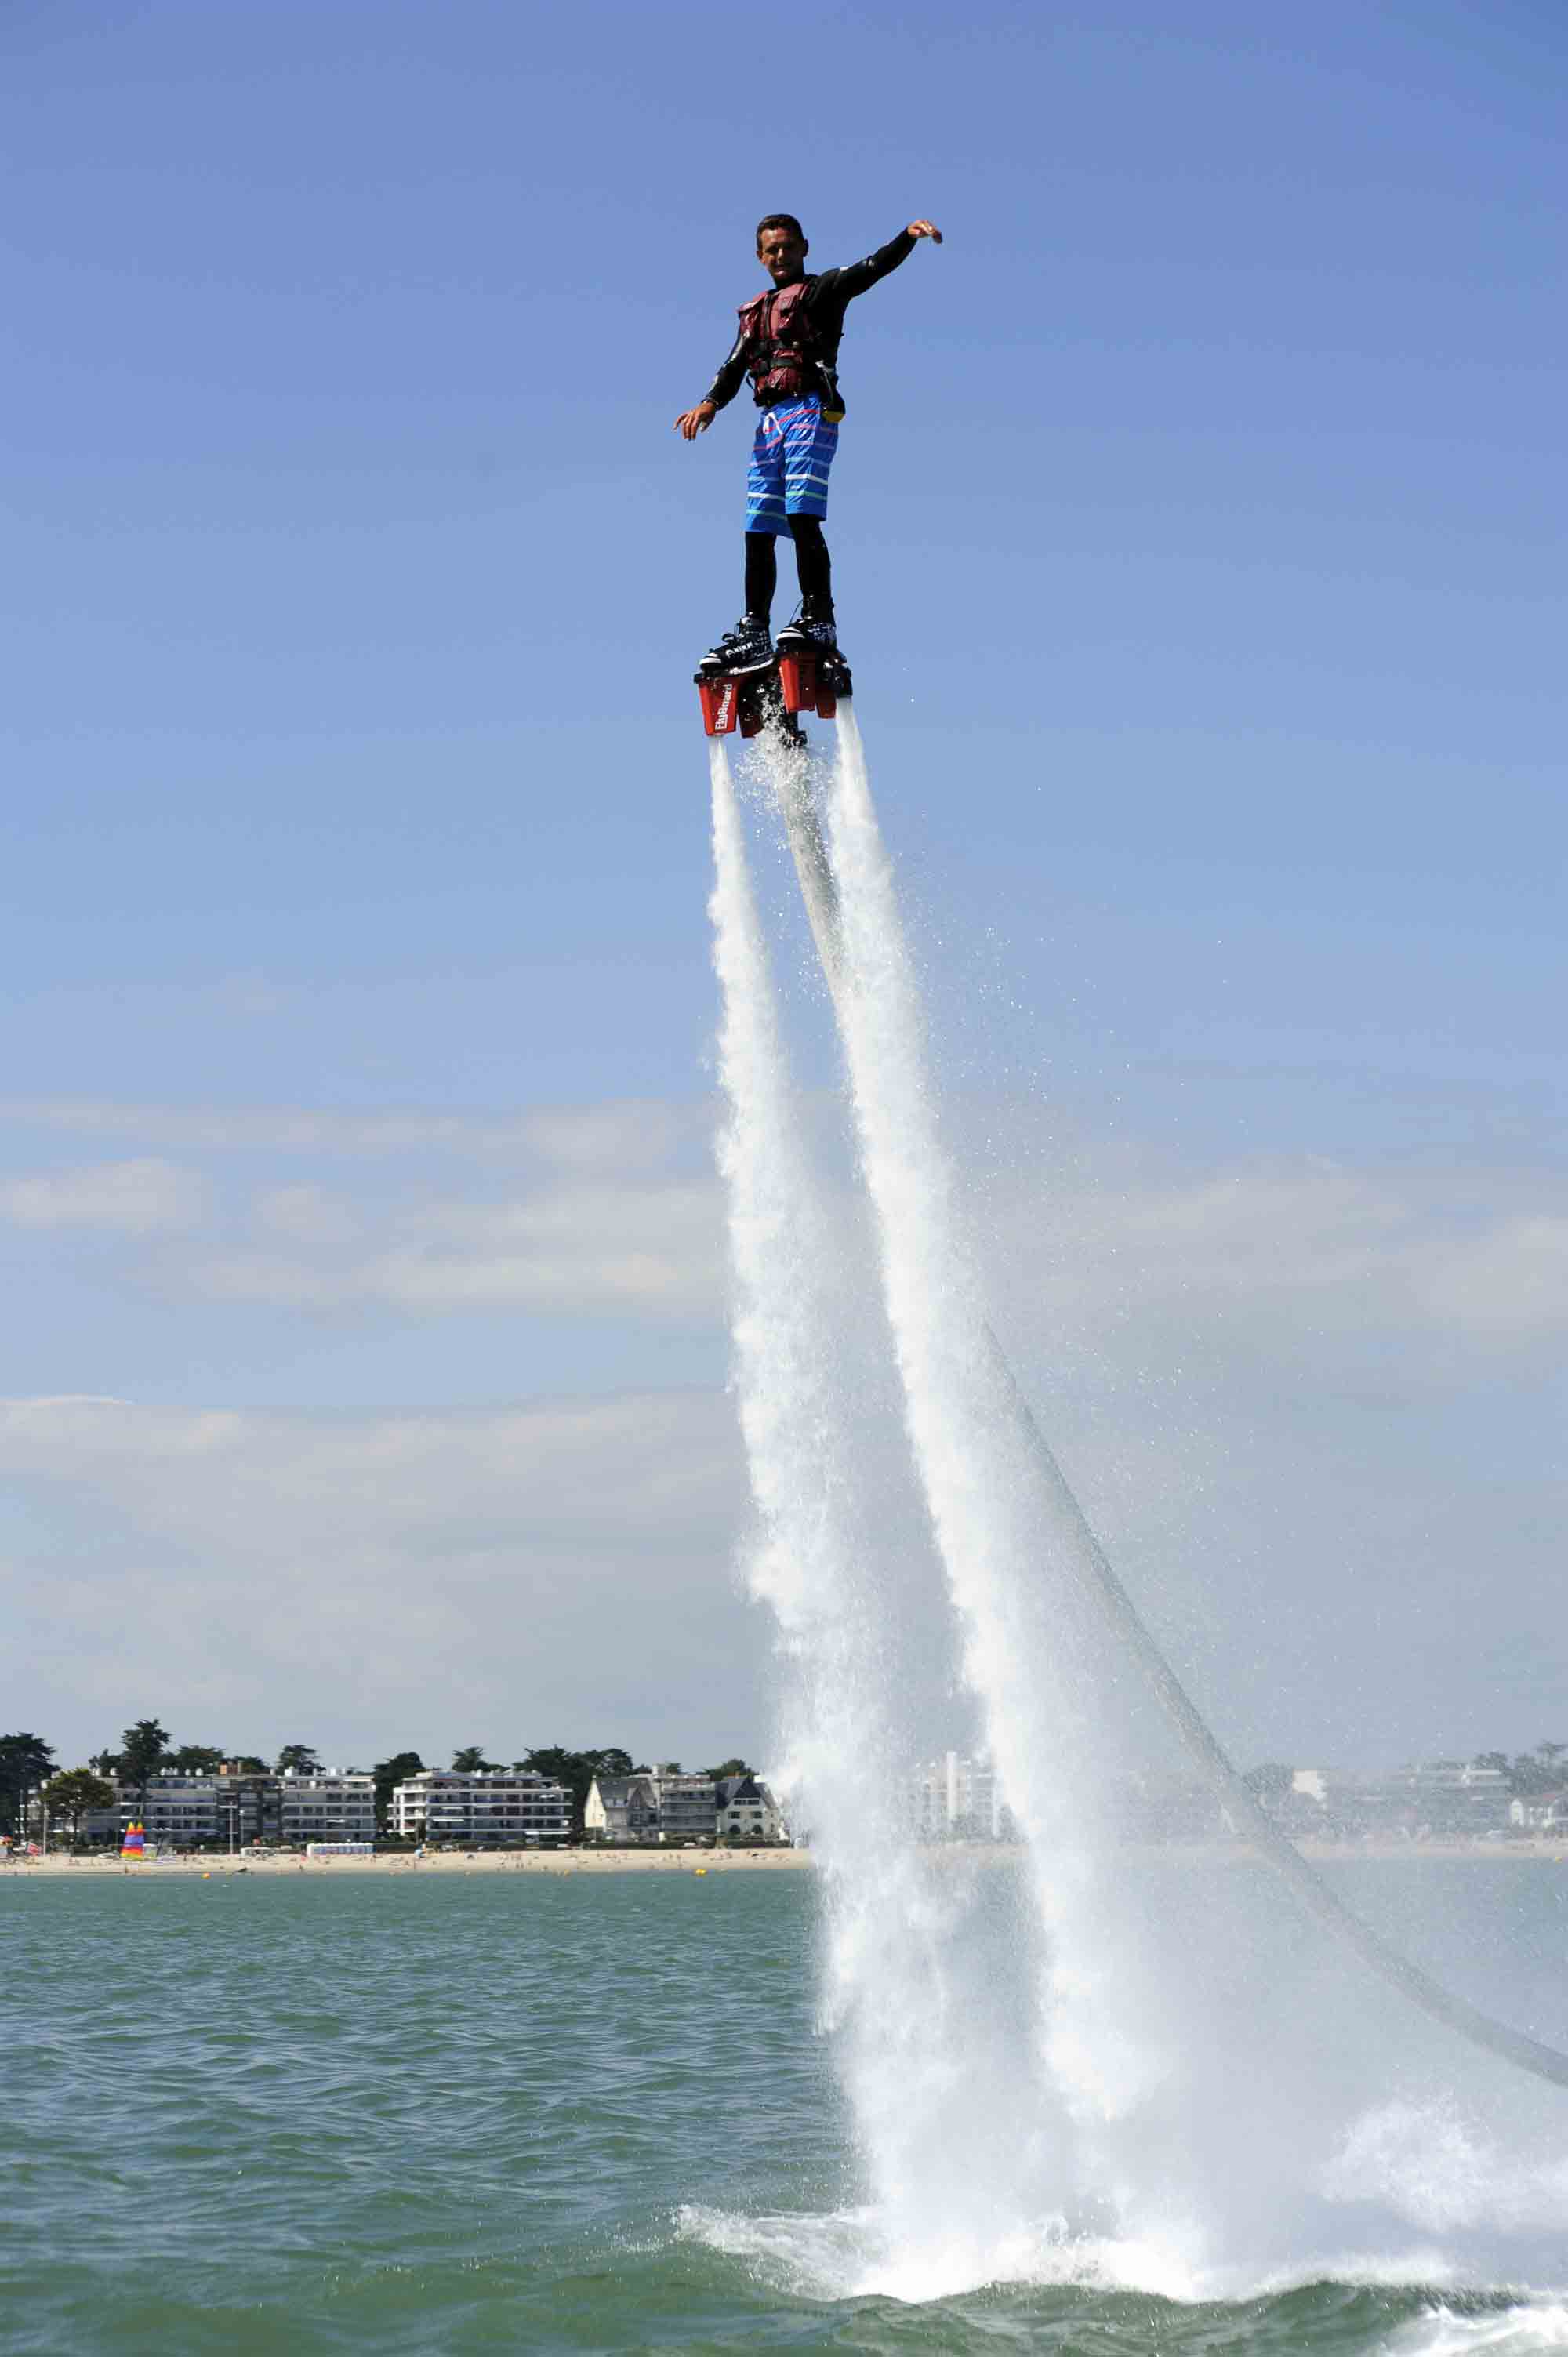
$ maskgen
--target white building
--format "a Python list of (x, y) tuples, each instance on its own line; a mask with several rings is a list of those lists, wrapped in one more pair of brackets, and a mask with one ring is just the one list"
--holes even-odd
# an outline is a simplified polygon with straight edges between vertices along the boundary
[(239, 1848), (278, 1837), (293, 1845), (316, 1840), (373, 1841), (375, 1830), (375, 1782), (371, 1774), (334, 1770), (307, 1772), (244, 1771), (231, 1762), (212, 1773), (164, 1770), (149, 1779), (145, 1791), (117, 1780), (113, 1807), (83, 1813), (79, 1833), (82, 1841), (118, 1841), (130, 1823), (142, 1824), (149, 1845), (177, 1848), (213, 1844)]
[(718, 1787), (711, 1777), (684, 1773), (673, 1763), (663, 1763), (652, 1770), (622, 1777), (596, 1777), (585, 1808), (585, 1832), (612, 1845), (712, 1843), (718, 1831)]
[(1004, 1840), (1012, 1838), (1011, 1824), (993, 1768), (984, 1757), (962, 1756), (950, 1749), (937, 1760), (923, 1764), (913, 1772), (910, 1785), (915, 1828), (919, 1838), (929, 1841), (973, 1840)]
[(769, 1787), (748, 1772), (721, 1779), (716, 1787), (716, 1831), (718, 1838), (735, 1837), (753, 1841), (779, 1842), (787, 1840), (788, 1835), (779, 1808)]
[(332, 1842), (373, 1843), (375, 1835), (375, 1784), (371, 1773), (334, 1770), (303, 1772), (287, 1769), (278, 1780), (280, 1830), (286, 1843)]
[(713, 1778), (682, 1772), (675, 1763), (664, 1763), (657, 1767), (650, 1780), (659, 1813), (659, 1839), (665, 1844), (698, 1840), (713, 1841), (717, 1830), (717, 1788)]
[(1385, 1790), (1403, 1802), (1422, 1825), (1434, 1833), (1475, 1833), (1501, 1827), (1509, 1824), (1511, 1789), (1508, 1776), (1498, 1768), (1455, 1760), (1439, 1760), (1403, 1766), (1386, 1780)]
[(658, 1842), (659, 1835), (659, 1813), (650, 1776), (646, 1773), (619, 1776), (595, 1776), (585, 1806), (585, 1834), (590, 1837), (613, 1846)]
[(1568, 1831), (1568, 1792), (1559, 1792), (1514, 1797), (1510, 1802), (1509, 1814), (1510, 1825), (1530, 1834), (1553, 1835)]
[(395, 1786), (391, 1798), (390, 1828), (398, 1837), (474, 1846), (569, 1838), (572, 1827), (572, 1803), (569, 1790), (534, 1771), (521, 1770), (426, 1770)]
[(229, 1820), (221, 1806), (231, 1796), (219, 1776), (167, 1770), (150, 1778), (144, 1795), (140, 1791), (117, 1780), (116, 1828), (121, 1835), (133, 1821), (144, 1825), (148, 1843), (178, 1846), (213, 1841), (227, 1835)]

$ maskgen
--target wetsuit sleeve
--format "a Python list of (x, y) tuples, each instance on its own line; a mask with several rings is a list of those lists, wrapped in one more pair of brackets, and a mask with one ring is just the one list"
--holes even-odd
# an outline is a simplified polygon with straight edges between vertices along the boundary
[(738, 332), (731, 351), (720, 367), (703, 399), (712, 403), (716, 410), (721, 410), (733, 400), (746, 374), (746, 339), (744, 328)]
[(902, 231), (896, 237), (868, 257), (852, 264), (827, 270), (818, 275), (809, 299), (813, 308), (823, 307), (838, 311), (905, 262), (918, 242)]

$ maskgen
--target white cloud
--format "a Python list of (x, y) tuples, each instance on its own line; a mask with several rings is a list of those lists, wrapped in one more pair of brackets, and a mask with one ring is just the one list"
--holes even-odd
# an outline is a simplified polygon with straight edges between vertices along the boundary
[(372, 1156), (436, 1153), (476, 1158), (522, 1158), (576, 1175), (620, 1173), (657, 1168), (708, 1118), (704, 1110), (635, 1099), (586, 1106), (547, 1106), (501, 1114), (400, 1109), (373, 1111), (274, 1105), (221, 1108), (62, 1098), (0, 1100), (0, 1120), (76, 1134), (143, 1138), (173, 1150)]
[(199, 1176), (156, 1157), (53, 1169), (0, 1184), (0, 1217), (27, 1230), (97, 1229), (109, 1233), (132, 1236), (193, 1228), (202, 1220), (207, 1192)]
[[(384, 1309), (424, 1318), (480, 1309), (693, 1320), (723, 1314), (725, 1207), (716, 1183), (685, 1167), (704, 1152), (712, 1108), (632, 1100), (499, 1115), (256, 1108), (225, 1112), (53, 1100), (12, 1103), (15, 1117), (107, 1135), (121, 1130), (188, 1150), (226, 1148), (242, 1183), (247, 1152), (295, 1157), (298, 1178), (261, 1186), (221, 1222), (199, 1176), (156, 1156), (24, 1177), (0, 1188), (0, 1216), (34, 1230), (85, 1228), (161, 1243), (146, 1269), (165, 1298), (294, 1307), (327, 1313)], [(1068, 1177), (990, 1189), (996, 1256), (1009, 1317), (1037, 1309), (1061, 1334), (1143, 1336), (1151, 1350), (1177, 1325), (1217, 1355), (1322, 1362), (1326, 1348), (1375, 1344), (1393, 1381), (1404, 1364), (1416, 1389), (1459, 1374), (1466, 1351), (1490, 1364), (1513, 1351), (1530, 1362), (1568, 1336), (1568, 1236), (1553, 1172), (1359, 1167), (1316, 1157), (1256, 1156), (1194, 1173), (1090, 1146)], [(408, 1157), (435, 1154), (472, 1175), (456, 1188), (415, 1186)], [(372, 1189), (343, 1184), (333, 1161), (345, 1155), (388, 1163)], [(1024, 1150), (1010, 1157), (993, 1124), (987, 1128), (1003, 1170), (1039, 1167)], [(499, 1200), (484, 1173), (497, 1161), (522, 1166)]]
[(1479, 1340), (1568, 1338), (1568, 1219), (1539, 1214), (1508, 1220), (1476, 1236), (1454, 1240), (1412, 1273), (1412, 1294), (1434, 1321), (1451, 1325)]
[[(1433, 1745), (1534, 1740), (1539, 1664), (1556, 1663), (1563, 1501), (1552, 1474), (1568, 1321), (1568, 1225), (1551, 1168), (1378, 1165), (1274, 1155), (1192, 1169), (1093, 1144), (1065, 1170), (1008, 1138), (998, 1121), (986, 1219), (998, 1324), (1048, 1433), (1133, 1588), (1246, 1750), (1301, 1737), (1348, 1759)], [(38, 1403), (9, 1411), (0, 1457), (43, 1513), (44, 1556), (19, 1556), (34, 1665), (113, 1716), (127, 1685), (116, 1635), (125, 1613), (153, 1631), (136, 1673), (225, 1715), (296, 1690), (338, 1710), (338, 1684), (316, 1663), (344, 1660), (351, 1727), (424, 1706), (423, 1673), (491, 1720), (470, 1734), (506, 1742), (508, 1695), (553, 1694), (561, 1661), (580, 1719), (650, 1726), (645, 1742), (684, 1749), (682, 1713), (729, 1690), (725, 1644), (751, 1648), (738, 1674), (755, 1710), (757, 1637), (729, 1597), (724, 1565), (744, 1505), (726, 1405), (650, 1393), (639, 1399), (477, 1417), (274, 1418)], [(485, 1159), (499, 1132), (441, 1118), (418, 1135), (467, 1139), (441, 1168), (398, 1167), (389, 1128), (330, 1130), (279, 1174), (277, 1128), (254, 1175), (236, 1155), (199, 1232), (124, 1226), (119, 1269), (156, 1303), (170, 1360), (148, 1378), (173, 1386), (183, 1303), (199, 1300), (242, 1382), (255, 1306), (429, 1320), (482, 1310), (580, 1321), (616, 1318), (616, 1368), (660, 1369), (672, 1324), (718, 1326), (725, 1297), (723, 1192), (689, 1168), (699, 1113), (626, 1105), (508, 1123), (508, 1168)], [(51, 1379), (88, 1393), (113, 1362), (87, 1356)], [(380, 1168), (348, 1170), (329, 1157), (374, 1132)], [(1362, 1741), (1390, 1696), (1407, 1731)], [(853, 1340), (875, 1351), (877, 1312), (865, 1297)], [(78, 1534), (69, 1566), (49, 1554), (57, 1526)]]
[[(440, 1200), (391, 1213), (354, 1249), (358, 1227), (349, 1208), (312, 1189), (267, 1197), (262, 1209), (267, 1241), (166, 1255), (158, 1266), (165, 1289), (213, 1301), (295, 1306), (326, 1312), (381, 1308), (420, 1316), (507, 1308), (546, 1315), (620, 1315), (660, 1320), (713, 1318), (723, 1311), (724, 1284), (723, 1207), (713, 1186), (653, 1184), (552, 1189), (499, 1203)], [(279, 1250), (279, 1237), (311, 1250)]]
[(318, 1185), (298, 1185), (263, 1190), (256, 1200), (254, 1215), (257, 1227), (265, 1232), (305, 1245), (341, 1246), (352, 1243), (361, 1232), (361, 1222), (351, 1206)]
[(757, 1740), (768, 1629), (734, 1592), (728, 1564), (744, 1485), (728, 1403), (713, 1394), (658, 1394), (480, 1412), (335, 1416), (152, 1408), (81, 1399), (0, 1402), (0, 1472), (44, 1536), (9, 1563), (13, 1709), (90, 1749), (147, 1707), (193, 1739), (278, 1742), (305, 1727), (305, 1738), (364, 1752), (410, 1742), (434, 1755), (456, 1741), (483, 1739), (510, 1758), (530, 1743), (577, 1738), (667, 1744), (681, 1727), (692, 1749), (736, 1732)]
[(1253, 1362), (1261, 1350), (1292, 1364), (1304, 1348), (1374, 1346), (1395, 1374), (1402, 1364), (1417, 1392), (1432, 1382), (1431, 1343), (1443, 1342), (1444, 1380), (1466, 1372), (1455, 1352), (1482, 1351), (1488, 1373), (1499, 1351), (1534, 1359), (1543, 1341), (1568, 1340), (1568, 1222), (1549, 1210), (1554, 1174), (1366, 1170), (1316, 1157), (1258, 1157), (1197, 1176), (1122, 1167), (1112, 1182), (1056, 1188), (1008, 1201), (999, 1223), (999, 1256), (1009, 1267), (1008, 1289), (1077, 1333), (1179, 1322), (1223, 1357), (1228, 1339)]

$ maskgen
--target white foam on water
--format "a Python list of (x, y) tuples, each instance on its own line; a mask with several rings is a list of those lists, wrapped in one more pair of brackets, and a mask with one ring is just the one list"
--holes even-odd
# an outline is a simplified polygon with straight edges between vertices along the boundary
[(766, 2214), (748, 2216), (693, 2205), (677, 2213), (677, 2233), (736, 2259), (776, 2286), (816, 2298), (848, 2298), (875, 2296), (918, 2306), (993, 2286), (1078, 2286), (1139, 2289), (1176, 2299), (1192, 2297), (1190, 2274), (1170, 2254), (1123, 2247), (1112, 2254), (1104, 2244), (1072, 2238), (1063, 2218), (977, 2236), (934, 2218), (920, 2243), (898, 2245), (887, 2236), (886, 2215), (872, 2206), (821, 2215)]
[[(1133, 2293), (1186, 2307), (1237, 2304), (1286, 2294), (1317, 2282), (1352, 2283), (1382, 2288), (1458, 2287), (1443, 2255), (1425, 2247), (1375, 2255), (1323, 2256), (1288, 2270), (1195, 2267), (1183, 2249), (1155, 2241), (1073, 2234), (1062, 2217), (977, 2241), (947, 2230), (937, 2221), (923, 2245), (896, 2247), (888, 2242), (882, 2215), (871, 2205), (822, 2214), (768, 2213), (750, 2215), (689, 2204), (675, 2213), (675, 2234), (733, 2258), (776, 2287), (821, 2300), (877, 2296), (917, 2306), (994, 2287), (1026, 2288), (1070, 2287), (1109, 2293)], [(1520, 2312), (1552, 2316), (1553, 2309)]]
[(1480, 2313), (1457, 2312), (1441, 2304), (1402, 2326), (1384, 2344), (1391, 2357), (1536, 2357), (1536, 2352), (1568, 2350), (1568, 2306), (1544, 2298)]

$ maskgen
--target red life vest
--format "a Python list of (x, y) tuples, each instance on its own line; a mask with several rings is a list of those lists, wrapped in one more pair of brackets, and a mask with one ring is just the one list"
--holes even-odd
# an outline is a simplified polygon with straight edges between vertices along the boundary
[(837, 407), (833, 374), (803, 298), (814, 281), (809, 278), (759, 295), (740, 308), (739, 318), (748, 352), (747, 368), (759, 405), (769, 406), (816, 393)]

